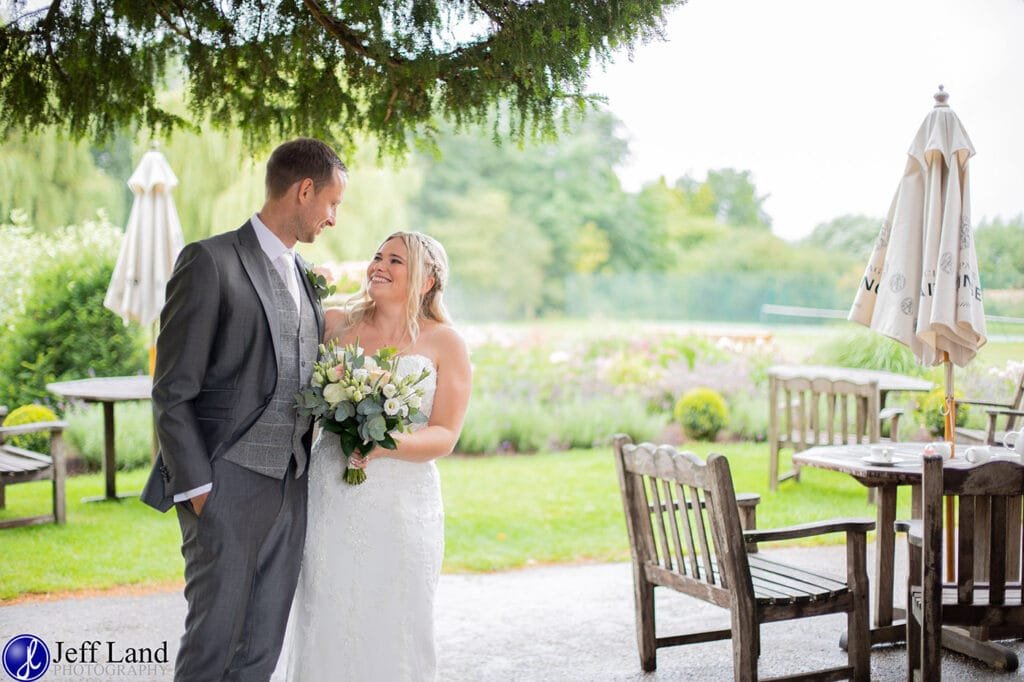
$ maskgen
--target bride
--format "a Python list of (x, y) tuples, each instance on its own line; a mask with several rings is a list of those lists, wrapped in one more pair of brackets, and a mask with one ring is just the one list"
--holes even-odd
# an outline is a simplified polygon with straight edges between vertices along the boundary
[(415, 432), (396, 434), (397, 450), (374, 449), (364, 458), (353, 457), (352, 465), (364, 469), (368, 478), (359, 486), (344, 483), (345, 460), (337, 435), (322, 431), (312, 451), (309, 476), (308, 525), (300, 578), (289, 621), (287, 679), (309, 682), (320, 680), (431, 680), (436, 677), (433, 606), (444, 550), (444, 517), (438, 473), (433, 460), (451, 453), (457, 442), (470, 396), (471, 370), (466, 344), (452, 327), (442, 299), (449, 271), (446, 253), (438, 241), (418, 232), (396, 232), (386, 239), (367, 268), (365, 285), (345, 309), (328, 309), (325, 336), (342, 344), (358, 343), (369, 355), (388, 345), (400, 350), (400, 374), (419, 374), (426, 367), (431, 373), (419, 386), (425, 388), (421, 409), (430, 419)]

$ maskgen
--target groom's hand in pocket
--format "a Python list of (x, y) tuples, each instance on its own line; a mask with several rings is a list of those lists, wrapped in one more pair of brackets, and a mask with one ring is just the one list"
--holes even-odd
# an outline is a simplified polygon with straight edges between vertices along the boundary
[(202, 511), (209, 495), (208, 491), (207, 493), (202, 493), (193, 497), (188, 500), (191, 503), (193, 511), (197, 517), (202, 515)]

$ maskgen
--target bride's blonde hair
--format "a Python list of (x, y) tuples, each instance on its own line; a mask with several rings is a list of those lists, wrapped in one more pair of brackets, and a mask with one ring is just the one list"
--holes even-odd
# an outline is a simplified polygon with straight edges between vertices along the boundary
[[(407, 331), (411, 340), (415, 341), (419, 332), (420, 317), (447, 325), (451, 324), (451, 319), (443, 300), (443, 293), (447, 286), (449, 272), (448, 257), (443, 247), (434, 237), (415, 231), (397, 231), (388, 236), (381, 244), (377, 252), (391, 239), (400, 239), (406, 247), (408, 255), (407, 265), (409, 282), (406, 305)], [(369, 294), (369, 279), (367, 276), (358, 292), (347, 300), (345, 306), (348, 310), (348, 323), (350, 327), (373, 318), (377, 306)], [(421, 297), (420, 292), (430, 277), (434, 279), (432, 285)]]

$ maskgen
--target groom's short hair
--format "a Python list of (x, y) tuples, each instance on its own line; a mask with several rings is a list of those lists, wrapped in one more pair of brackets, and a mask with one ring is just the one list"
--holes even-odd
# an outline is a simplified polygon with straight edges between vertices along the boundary
[(279, 198), (295, 183), (308, 178), (313, 180), (316, 191), (332, 181), (335, 170), (340, 170), (343, 176), (347, 176), (347, 168), (334, 151), (322, 141), (311, 138), (298, 138), (282, 144), (273, 151), (267, 164), (265, 184), (268, 198)]

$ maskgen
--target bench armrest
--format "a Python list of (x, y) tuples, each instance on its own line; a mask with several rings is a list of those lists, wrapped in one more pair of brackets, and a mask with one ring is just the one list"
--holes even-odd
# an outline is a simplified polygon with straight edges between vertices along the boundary
[(875, 521), (863, 518), (849, 518), (814, 522), (776, 529), (752, 530), (744, 531), (744, 539), (749, 542), (769, 542), (809, 537), (838, 532), (854, 532), (865, 533), (875, 529)]
[(761, 499), (759, 494), (751, 493), (736, 493), (736, 502), (738, 507), (755, 507), (760, 503)]
[(15, 436), (48, 431), (60, 433), (68, 428), (68, 423), (63, 421), (51, 421), (49, 422), (38, 422), (27, 424), (6, 427), (0, 426), (0, 439), (4, 439)]
[(896, 520), (894, 523), (894, 530), (898, 533), (907, 533), (910, 544), (917, 546), (922, 546), (923, 526), (921, 519), (915, 519), (913, 520)]
[(1010, 409), (1012, 408), (989, 408), (985, 410), (985, 413), (997, 415), (1004, 415), (1024, 417), (1024, 410)]
[(896, 407), (892, 407), (883, 409), (879, 412), (879, 416), (880, 420), (890, 419), (895, 416), (903, 416), (906, 412), (904, 408)]
[(956, 404), (963, 404), (981, 406), (988, 406), (998, 408), (1010, 408), (1013, 406), (1007, 403), (991, 401), (977, 400), (957, 399)]

